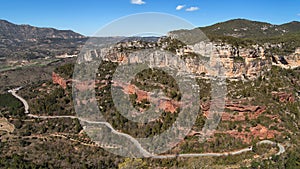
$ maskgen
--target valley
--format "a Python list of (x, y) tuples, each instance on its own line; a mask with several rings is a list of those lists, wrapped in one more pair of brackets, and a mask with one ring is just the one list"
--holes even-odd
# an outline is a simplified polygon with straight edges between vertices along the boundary
[[(80, 52), (81, 48), (87, 40), (85, 36), (69, 31), (62, 31), (44, 28), (36, 29), (30, 26), (20, 26), (1, 21), (0, 26), (2, 40), (1, 45), (7, 50), (2, 50), (0, 78), (0, 105), (1, 117), (0, 121), (1, 155), (0, 167), (6, 167), (12, 164), (18, 166), (33, 166), (43, 168), (76, 168), (84, 166), (88, 168), (120, 168), (127, 165), (133, 165), (137, 168), (188, 168), (204, 166), (208, 168), (281, 168), (293, 168), (299, 164), (300, 88), (300, 46), (298, 42), (300, 27), (298, 21), (282, 25), (275, 25), (240, 19), (201, 28), (211, 41), (194, 44), (186, 44), (173, 38), (176, 31), (164, 37), (136, 38), (117, 42), (111, 46), (100, 50), (94, 49)], [(179, 90), (180, 86), (174, 78), (158, 68), (151, 67), (136, 74), (130, 83), (113, 80), (114, 74), (120, 65), (133, 65), (139, 63), (148, 63), (155, 66), (177, 70), (179, 75), (194, 79), (199, 89), (198, 111), (195, 123), (184, 138), (170, 149), (162, 154), (153, 154), (148, 146), (139, 142), (139, 138), (153, 137), (165, 132), (175, 123), (181, 109), (188, 104), (182, 101), (183, 95)], [(111, 93), (114, 87), (121, 94), (128, 95), (133, 108), (137, 111), (136, 116), (152, 110), (150, 106), (157, 105), (157, 109), (152, 112), (157, 117), (144, 124), (128, 120), (116, 107)], [(216, 58), (217, 63), (222, 64), (224, 81), (216, 84), (223, 85), (226, 92), (224, 100), (224, 110), (218, 113), (211, 113), (211, 106), (218, 106), (220, 101), (211, 97), (216, 75), (221, 74), (215, 69), (209, 69), (210, 58)], [(74, 66), (91, 62), (102, 59), (94, 79), (83, 80), (79, 84), (74, 77)], [(102, 120), (94, 115), (89, 117), (75, 111), (75, 104), (95, 104), (103, 116)], [(94, 126), (109, 131), (119, 139), (104, 139), (99, 141), (86, 129)], [(77, 101), (74, 97), (74, 91), (86, 91), (95, 90), (95, 98)], [(18, 41), (22, 44), (35, 43), (35, 48), (24, 47), (35, 55), (24, 53), (20, 46), (8, 46)], [(206, 121), (215, 121), (219, 119), (219, 123), (215, 130), (203, 131)], [(140, 51), (165, 52), (164, 55), (144, 57), (138, 55)], [(112, 153), (119, 151), (131, 154), (125, 157)], [(10, 29), (25, 33), (18, 35), (8, 33)], [(202, 140), (207, 133), (213, 133), (208, 137)], [(168, 143), (173, 144), (172, 140), (165, 139)], [(100, 41), (104, 39), (92, 37)], [(183, 59), (184, 65), (180, 64)]]

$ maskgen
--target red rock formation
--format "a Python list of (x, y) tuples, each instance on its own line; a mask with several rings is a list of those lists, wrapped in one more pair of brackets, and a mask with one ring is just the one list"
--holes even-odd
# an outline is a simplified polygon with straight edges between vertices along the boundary
[(148, 101), (154, 102), (154, 104), (158, 106), (158, 108), (167, 112), (175, 113), (178, 107), (179, 109), (180, 105), (178, 102), (177, 102), (173, 100), (156, 98), (152, 98), (150, 92), (148, 92), (138, 89), (135, 85), (122, 83), (118, 82), (114, 82), (113, 84), (114, 86), (118, 86), (122, 88), (125, 94), (136, 94), (137, 96), (136, 102), (142, 102), (142, 100), (150, 100)]
[(137, 94), (137, 101), (140, 102), (143, 100), (148, 100), (149, 98), (149, 93), (141, 90), (136, 89), (135, 93)]
[(135, 92), (135, 86), (130, 84), (128, 85), (122, 83), (116, 82), (114, 82), (113, 85), (116, 86), (122, 87), (124, 92), (127, 94), (134, 94)]
[(295, 101), (295, 99), (292, 93), (278, 92), (272, 92), (272, 96), (274, 97), (278, 97), (280, 102), (284, 103), (289, 102), (294, 103)]
[(259, 109), (259, 106), (248, 106), (237, 104), (226, 104), (226, 108), (232, 111), (245, 112), (253, 112)]
[(62, 88), (66, 89), (67, 85), (67, 81), (64, 79), (59, 75), (54, 72), (52, 72), (52, 78), (53, 84), (59, 84)]
[[(225, 105), (225, 109), (232, 110), (230, 111), (235, 111), (236, 113), (223, 112), (222, 115), (222, 121), (245, 121), (247, 116), (249, 120), (250, 120), (258, 118), (266, 109), (265, 107), (255, 106), (249, 106), (227, 102)], [(201, 103), (201, 108), (204, 113), (204, 115), (207, 119), (208, 117), (210, 107), (210, 103), (208, 102), (204, 103)]]
[(248, 132), (242, 131), (244, 132), (239, 132), (236, 130), (228, 131), (223, 133), (225, 133), (230, 134), (232, 137), (241, 139), (243, 142), (249, 144), (255, 138), (257, 138), (261, 140), (266, 139), (271, 139), (275, 137), (275, 135), (281, 134), (279, 132), (274, 130), (270, 130), (264, 126), (263, 126), (259, 124), (255, 127), (250, 128), (250, 131)]
[[(75, 87), (77, 89), (80, 91), (84, 91), (88, 89), (93, 89), (95, 86), (95, 84), (99, 84), (102, 83), (98, 80), (95, 81), (91, 80), (90, 81), (78, 82), (76, 82)], [(66, 89), (67, 85), (72, 83), (73, 82), (75, 81), (71, 79), (67, 80), (66, 80), (63, 78), (58, 74), (54, 72), (52, 72), (52, 78), (53, 84), (57, 84), (61, 86), (64, 89)], [(107, 84), (103, 85), (98, 88), (106, 86)]]
[(177, 109), (178, 107), (179, 109), (179, 105), (173, 101), (171, 100), (160, 100), (159, 103), (159, 107), (160, 109), (166, 111), (164, 112), (168, 112), (175, 113)]

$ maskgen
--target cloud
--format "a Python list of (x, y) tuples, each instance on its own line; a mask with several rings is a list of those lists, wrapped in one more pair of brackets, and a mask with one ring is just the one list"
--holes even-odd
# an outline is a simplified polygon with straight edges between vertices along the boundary
[(189, 12), (200, 10), (199, 9), (199, 7), (190, 7), (185, 10)]
[(132, 5), (133, 4), (142, 5), (146, 3), (147, 2), (145, 2), (142, 0), (131, 0)]
[(176, 8), (176, 10), (181, 10), (186, 6), (184, 5), (178, 5)]
[(298, 13), (297, 16), (300, 16), (300, 13)]

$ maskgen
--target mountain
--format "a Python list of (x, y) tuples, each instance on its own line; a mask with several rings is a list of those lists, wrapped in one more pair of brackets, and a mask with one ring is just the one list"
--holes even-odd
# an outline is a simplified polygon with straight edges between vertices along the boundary
[(277, 26), (282, 29), (286, 30), (291, 33), (297, 33), (295, 32), (299, 33), (300, 31), (300, 22), (296, 21), (295, 21), (288, 23)]
[(70, 30), (59, 30), (51, 28), (41, 28), (35, 27), (28, 25), (17, 25), (9, 22), (5, 20), (0, 20), (0, 38), (3, 39), (7, 39), (23, 41), (35, 39), (43, 39), (54, 38), (65, 39), (80, 38), (84, 38), (84, 36), (74, 32)]
[(79, 52), (81, 46), (86, 42), (87, 38), (80, 34), (74, 32), (70, 30), (59, 30), (52, 28), (41, 28), (28, 25), (17, 25), (4, 20), (0, 20), (0, 58), (11, 59), (33, 59), (38, 58), (53, 57), (58, 55), (67, 54), (73, 55)]
[[(300, 67), (293, 69), (294, 65), (291, 58), (300, 66), (300, 49), (289, 56), (281, 55), (268, 57), (264, 45), (251, 48), (222, 43), (206, 42), (194, 44), (203, 38), (199, 29), (173, 31), (167, 37), (161, 37), (156, 43), (157, 37), (148, 37), (144, 38), (134, 37), (129, 38), (119, 37), (90, 38), (85, 51), (79, 59), (79, 63), (74, 60), (65, 59), (49, 64), (33, 61), (34, 65), (23, 62), (20, 69), (7, 69), (0, 64), (0, 153), (0, 168), (180, 168), (281, 168), (294, 169), (299, 168), (300, 154)], [(60, 54), (78, 51), (87, 38), (74, 37), (73, 32), (31, 27), (25, 28), (21, 25), (8, 25), (3, 28), (9, 34), (2, 34), (7, 39), (0, 39), (0, 52), (7, 52), (4, 57), (22, 57), (27, 58), (53, 56)], [(259, 30), (251, 24), (263, 25), (262, 23), (237, 20), (223, 27), (220, 23), (220, 37), (241, 25), (247, 26), (253, 35), (257, 35)], [(276, 27), (291, 31), (283, 37), (293, 42), (298, 23), (294, 22)], [(88, 50), (88, 47), (95, 47), (94, 43), (113, 44), (120, 39), (124, 40), (113, 47), (106, 45), (100, 45), (108, 48), (101, 50)], [(97, 60), (99, 64), (93, 80), (80, 75), (91, 75), (92, 66)], [(135, 117), (145, 115), (140, 122), (127, 119), (131, 113)], [(270, 31), (269, 40), (273, 39), (276, 44), (284, 38), (279, 38)], [(129, 104), (115, 104), (114, 99), (121, 100), (129, 97)], [(153, 144), (140, 142), (141, 138), (154, 138), (163, 138), (150, 140)], [(126, 77), (130, 77), (132, 70), (139, 70), (128, 83)], [(94, 97), (89, 97), (90, 91), (95, 91)], [(8, 61), (12, 68), (18, 65)], [(266, 44), (275, 48), (281, 48), (277, 45)], [(191, 125), (189, 131), (186, 125), (180, 126), (185, 123)], [(128, 112), (130, 106), (136, 111)], [(151, 63), (147, 67), (140, 63)], [(243, 41), (248, 41), (242, 38), (233, 38)], [(104, 61), (99, 63), (99, 56)], [(251, 35), (246, 31), (244, 35)], [(15, 27), (9, 30), (9, 26)], [(212, 59), (206, 57), (212, 55)]]
[(296, 21), (288, 23), (281, 25), (275, 25), (268, 23), (264, 22), (260, 22), (243, 19), (233, 19), (235, 20), (231, 20), (224, 22), (218, 23), (211, 26), (203, 27), (199, 28), (209, 36), (229, 36), (239, 38), (257, 39), (258, 38), (267, 38), (285, 35), (293, 33), (300, 32), (300, 22), (296, 22)]
[(235, 19), (215, 24), (211, 26), (203, 27), (200, 28), (207, 36), (211, 41), (224, 42), (232, 45), (236, 47), (240, 46), (245, 47), (250, 47), (257, 44), (268, 48), (268, 52), (273, 54), (284, 55), (288, 55), (294, 52), (300, 45), (300, 22), (295, 21), (288, 23), (280, 25), (275, 25), (268, 23), (264, 22), (260, 22), (243, 19)]
[[(32, 59), (50, 57), (54, 57), (60, 55), (77, 55), (82, 47), (89, 38), (69, 30), (59, 30), (52, 28), (41, 28), (28, 25), (17, 25), (4, 20), (0, 20), (0, 60), (15, 59)], [(274, 25), (269, 23), (246, 20), (247, 19), (235, 19), (224, 22), (218, 23), (214, 25), (200, 28), (212, 41), (218, 40), (220, 39), (231, 44), (237, 44), (240, 46), (245, 46), (252, 44), (274, 43), (275, 44), (282, 43), (286, 44), (280, 53), (293, 52), (295, 48), (300, 46), (300, 22), (292, 22), (281, 25)], [(146, 40), (152, 41), (156, 41), (157, 37), (151, 37)], [(189, 36), (188, 39), (192, 39)]]

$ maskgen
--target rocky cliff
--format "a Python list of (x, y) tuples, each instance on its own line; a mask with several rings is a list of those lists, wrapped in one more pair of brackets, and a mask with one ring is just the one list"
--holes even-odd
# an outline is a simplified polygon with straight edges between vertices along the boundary
[[(175, 52), (160, 52), (163, 51), (167, 51), (171, 42), (161, 44), (159, 40), (157, 44), (153, 44), (141, 45), (140, 41), (135, 44), (130, 43), (130, 47), (135, 46), (134, 50), (128, 50), (126, 43), (122, 45), (122, 49), (118, 44), (115, 48), (105, 49), (100, 51), (96, 50), (89, 51), (83, 55), (83, 60), (90, 61), (95, 57), (102, 57), (103, 60), (108, 60), (113, 62), (126, 63), (138, 63), (147, 62), (151, 65), (158, 65), (162, 67), (169, 67), (177, 69), (183, 72), (193, 73), (199, 76), (208, 75), (212, 75), (215, 73), (208, 70), (211, 62), (210, 58), (213, 58), (219, 61), (223, 66), (225, 71), (224, 75), (231, 79), (253, 79), (264, 74), (264, 72), (271, 68), (272, 64), (272, 60), (265, 55), (265, 50), (263, 46), (254, 45), (250, 48), (243, 48), (241, 47), (237, 48), (231, 45), (223, 43), (207, 42), (203, 42), (192, 45), (188, 45), (176, 48)], [(135, 51), (143, 51), (137, 53)], [(157, 54), (150, 53), (152, 52)]]
[(295, 52), (289, 55), (285, 56), (279, 55), (275, 55), (272, 57), (273, 63), (273, 65), (279, 66), (286, 69), (292, 69), (296, 68), (300, 66), (300, 48), (297, 48)]

